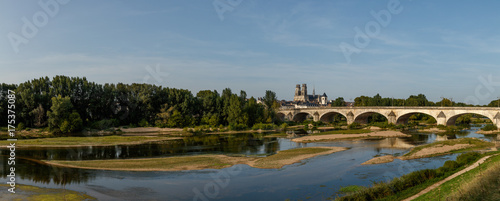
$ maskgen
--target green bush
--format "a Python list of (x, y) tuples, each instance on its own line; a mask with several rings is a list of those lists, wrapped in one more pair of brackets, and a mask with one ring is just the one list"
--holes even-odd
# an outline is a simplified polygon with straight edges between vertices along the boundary
[(229, 123), (228, 129), (230, 130), (239, 131), (243, 130), (247, 128), (247, 125), (246, 124), (238, 123), (240, 124), (231, 123), (230, 125)]
[(472, 163), (474, 161), (481, 157), (481, 154), (480, 154), (476, 152), (467, 152), (469, 153), (464, 153), (458, 156), (456, 160), (457, 163), (461, 166)]
[(25, 127), (24, 123), (20, 122), (17, 126), (16, 130), (19, 131), (26, 129), (25, 128)]
[(116, 119), (106, 119), (98, 121), (97, 121), (90, 124), (90, 127), (93, 129), (103, 130), (107, 129), (111, 127), (115, 127), (119, 126), (119, 121)]
[(488, 124), (482, 128), (481, 129), (481, 130), (486, 131), (491, 131), (498, 130), (497, 126), (492, 124)]
[(430, 118), (425, 122), (428, 124), (436, 124), (437, 122), (435, 118)]
[(445, 162), (443, 166), (437, 169), (438, 176), (439, 175), (444, 175), (448, 172), (453, 171), (459, 167), (460, 165), (455, 161), (453, 161), (449, 160)]
[(442, 167), (448, 168), (450, 170), (454, 170), (459, 167), (459, 164), (455, 161), (449, 160), (447, 161), (446, 161)]
[(445, 130), (448, 128), (444, 125), (438, 125), (437, 128), (441, 130)]
[(348, 125), (348, 128), (351, 129), (361, 129), (362, 127), (362, 125), (356, 122), (351, 123), (353, 124)]
[(282, 123), (280, 126), (281, 129), (285, 130), (290, 126), (286, 123)]
[(149, 126), (149, 122), (145, 119), (142, 119), (138, 124), (139, 127), (148, 127)]
[(256, 130), (260, 129), (263, 130), (271, 130), (276, 129), (277, 126), (271, 123), (266, 124), (262, 123), (257, 123), (252, 126), (252, 130)]

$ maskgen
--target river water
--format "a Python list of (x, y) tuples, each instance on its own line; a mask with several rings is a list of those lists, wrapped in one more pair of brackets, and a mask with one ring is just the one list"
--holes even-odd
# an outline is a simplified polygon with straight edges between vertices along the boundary
[[(467, 137), (475, 137), (491, 141), (499, 141), (499, 136), (483, 135), (474, 132), (479, 128), (473, 128), (464, 132), (441, 136), (434, 134), (410, 133), (413, 137), (405, 138), (397, 138), (354, 140), (314, 143), (295, 143), (289, 138), (267, 137), (263, 134), (210, 135), (198, 137), (190, 137), (180, 140), (134, 145), (100, 147), (16, 149), (17, 159), (16, 171), (18, 183), (40, 187), (69, 189), (85, 193), (101, 200), (247, 200), (324, 200), (329, 197), (335, 197), (337, 192), (342, 186), (355, 185), (368, 186), (374, 182), (385, 181), (417, 170), (442, 166), (446, 160), (454, 160), (457, 154), (421, 159), (402, 161), (397, 159), (390, 163), (364, 166), (360, 164), (376, 156), (389, 154), (401, 155), (409, 151), (412, 146), (430, 143), (435, 141)], [(263, 156), (273, 154), (278, 151), (302, 147), (314, 147), (317, 146), (337, 146), (351, 148), (344, 151), (308, 159), (300, 163), (286, 166), (280, 169), (263, 169), (253, 168), (247, 165), (238, 165), (228, 168), (217, 170), (212, 169), (174, 172), (145, 172), (88, 170), (69, 168), (60, 168), (40, 164), (36, 160), (78, 160), (163, 157), (185, 155), (214, 154)], [(0, 171), (5, 181), (8, 167), (6, 157), (2, 157)], [(8, 150), (0, 150), (0, 155), (6, 155)]]

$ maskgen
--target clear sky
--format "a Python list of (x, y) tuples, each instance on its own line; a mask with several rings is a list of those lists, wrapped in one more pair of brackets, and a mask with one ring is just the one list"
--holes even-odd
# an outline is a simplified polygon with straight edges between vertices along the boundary
[[(458, 101), (473, 100), (485, 105), (500, 95), (500, 20), (500, 1), (431, 1), (387, 0), (365, 1), (295, 0), (266, 1), (262, 0), (155, 0), (142, 1), (52, 0), (26, 1), (0, 0), (0, 82), (19, 83), (38, 77), (61, 75), (87, 77), (88, 80), (100, 83), (148, 83), (170, 87), (189, 89), (194, 93), (206, 89), (221, 91), (227, 87), (238, 93), (244, 89), (249, 96), (263, 96), (266, 90), (276, 91), (279, 99), (292, 99), (296, 84), (308, 83), (309, 93), (315, 85), (316, 93), (326, 92), (330, 99), (342, 96), (348, 101), (360, 95), (372, 96), (378, 93), (384, 97), (406, 98), (413, 94), (424, 93), (431, 101), (439, 101), (442, 96)], [(42, 6), (47, 1), (49, 6)], [(493, 83), (487, 84), (489, 78)]]

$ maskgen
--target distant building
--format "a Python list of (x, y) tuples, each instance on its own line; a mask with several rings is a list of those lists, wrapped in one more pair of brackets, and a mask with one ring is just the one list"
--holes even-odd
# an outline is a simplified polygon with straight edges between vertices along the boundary
[[(312, 95), (308, 95), (307, 92), (307, 86), (306, 84), (302, 84), (302, 89), (300, 85), (301, 84), (297, 84), (295, 90), (294, 100), (293, 101), (300, 104), (301, 103), (309, 103), (321, 105), (327, 105), (328, 103), (328, 98), (325, 92), (323, 95), (316, 95), (315, 93), (315, 89), (313, 89), (313, 91)], [(306, 104), (309, 105), (311, 104)]]

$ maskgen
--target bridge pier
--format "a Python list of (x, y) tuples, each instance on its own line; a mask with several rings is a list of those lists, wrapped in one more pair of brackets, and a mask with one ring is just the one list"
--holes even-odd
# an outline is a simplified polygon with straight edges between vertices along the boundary
[(397, 124), (397, 120), (395, 116), (389, 116), (388, 121), (389, 124), (393, 124), (396, 125)]

